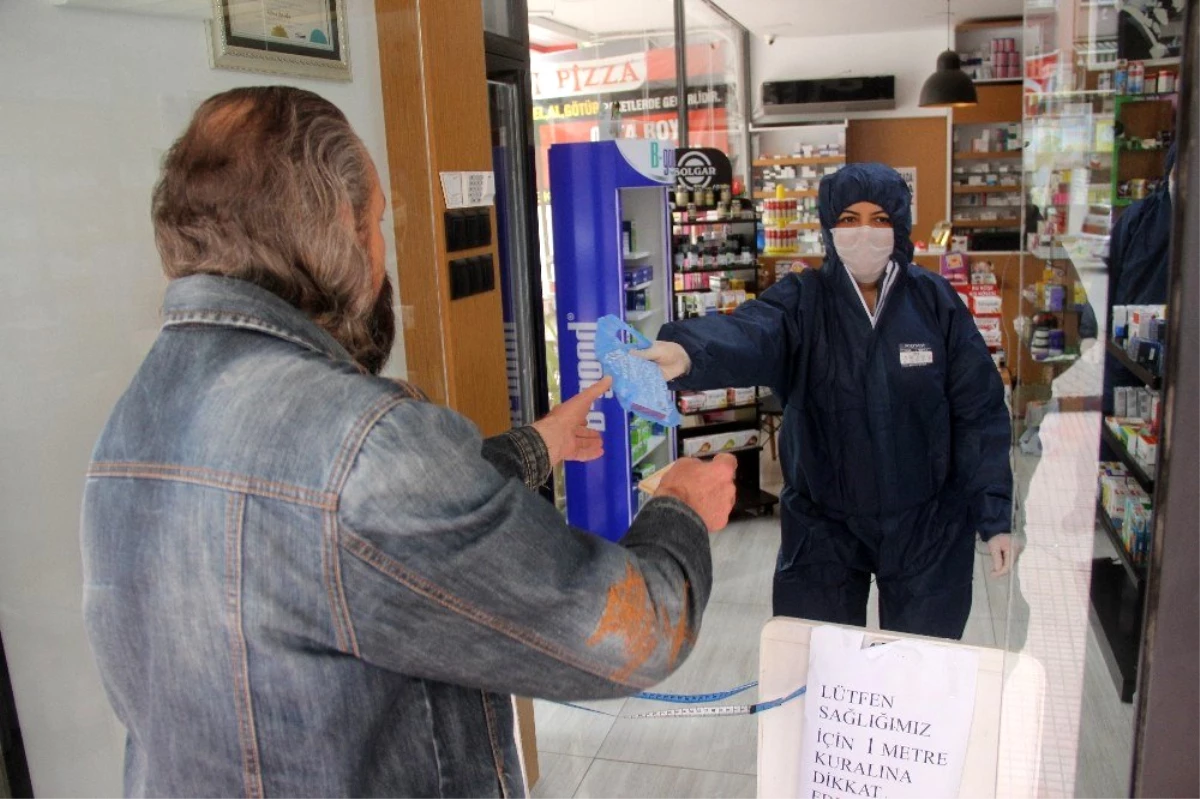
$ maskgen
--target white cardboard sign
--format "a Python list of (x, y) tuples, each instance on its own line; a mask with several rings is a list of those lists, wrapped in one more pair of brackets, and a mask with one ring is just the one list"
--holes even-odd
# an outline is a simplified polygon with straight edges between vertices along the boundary
[(864, 633), (837, 627), (823, 626), (812, 630), (801, 758), (801, 798), (810, 799), (865, 797), (872, 799), (951, 799), (959, 794), (974, 710), (979, 662), (976, 652), (913, 640), (900, 640), (863, 649)]

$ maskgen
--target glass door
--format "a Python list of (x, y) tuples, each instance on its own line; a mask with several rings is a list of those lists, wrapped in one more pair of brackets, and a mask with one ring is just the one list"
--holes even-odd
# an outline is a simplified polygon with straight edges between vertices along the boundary
[(536, 221), (532, 214), (530, 146), (527, 134), (528, 116), (522, 94), (522, 72), (515, 71), (488, 78), (493, 150), (493, 166), (496, 177), (496, 217), (511, 419), (514, 426), (529, 424), (546, 411), (548, 406), (541, 300), (540, 274), (536, 246)]

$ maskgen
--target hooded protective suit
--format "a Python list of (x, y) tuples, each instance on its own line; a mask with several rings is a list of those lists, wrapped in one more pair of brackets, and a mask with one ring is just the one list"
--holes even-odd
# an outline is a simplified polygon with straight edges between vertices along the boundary
[[(782, 537), (772, 594), (775, 614), (864, 626), (871, 574), (875, 574), (880, 592), (880, 619), (885, 629), (959, 639), (971, 606), (975, 532), (985, 539), (1011, 529), (1010, 425), (999, 375), (969, 312), (946, 279), (911, 264), (911, 193), (897, 172), (880, 164), (854, 164), (821, 181), (819, 211), (828, 255), (822, 268), (791, 275), (733, 313), (668, 324), (659, 337), (682, 345), (692, 360), (690, 373), (671, 384), (678, 389), (770, 385), (784, 403), (780, 456), (786, 482), (782, 498)], [(884, 276), (874, 324), (834, 246), (831, 230), (846, 207), (865, 200), (880, 205), (894, 225), (893, 268)]]
[[(1130, 205), (1120, 217), (1112, 229), (1110, 242), (1108, 303), (1110, 311), (1109, 321), (1111, 330), (1111, 308), (1116, 305), (1166, 304), (1169, 279), (1169, 259), (1173, 206), (1168, 184), (1176, 156), (1176, 148), (1173, 144), (1167, 155), (1165, 177), (1159, 189), (1146, 198)], [(1140, 381), (1109, 354), (1106, 359), (1103, 404), (1105, 414), (1113, 413), (1113, 387), (1142, 385)]]

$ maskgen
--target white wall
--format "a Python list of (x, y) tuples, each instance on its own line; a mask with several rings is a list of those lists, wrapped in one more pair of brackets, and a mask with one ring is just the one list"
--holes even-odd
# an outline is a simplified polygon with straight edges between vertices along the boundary
[[(152, 239), (148, 205), (160, 154), (180, 131), (195, 104), (210, 94), (239, 85), (280, 82), (270, 77), (209, 69), (203, 22), (62, 8), (40, 0), (0, 1), (0, 30), (6, 33), (0, 55), (0, 271), (5, 301), (0, 320), (0, 454), (0, 622), (35, 791), (39, 795), (120, 795), (124, 736), (103, 695), (82, 628), (78, 513), (83, 477), (94, 441), (108, 413), (154, 338), (164, 285)], [(303, 84), (342, 107), (376, 159), (387, 186), (376, 33), (372, 0), (348, 0), (353, 83), (310, 82)], [(404, 374), (402, 343), (398, 341), (392, 371)]]
[(946, 27), (930, 29), (884, 33), (814, 37), (778, 37), (773, 45), (768, 45), (761, 36), (751, 37), (751, 108), (756, 116), (761, 110), (761, 82), (777, 80), (895, 75), (896, 81), (896, 110), (853, 114), (848, 118), (868, 118), (886, 116), (946, 116), (945, 109), (921, 109), (918, 104), (921, 86), (935, 70), (937, 55), (947, 48)]

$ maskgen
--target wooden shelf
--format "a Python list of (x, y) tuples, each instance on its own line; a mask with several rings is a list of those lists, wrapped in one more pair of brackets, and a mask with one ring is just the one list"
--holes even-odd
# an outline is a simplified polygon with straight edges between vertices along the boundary
[[(816, 198), (818, 195), (818, 190), (789, 190), (784, 193), (785, 198)], [(774, 191), (756, 191), (753, 195), (755, 200), (775, 199), (777, 195)]]
[(776, 166), (796, 166), (841, 164), (846, 162), (846, 155), (833, 156), (796, 157), (764, 158), (756, 159), (751, 163), (758, 168)]
[(1106, 350), (1110, 355), (1139, 379), (1149, 388), (1153, 390), (1159, 390), (1162, 385), (1161, 378), (1151, 372), (1144, 366), (1131, 358), (1124, 349), (1110, 339), (1106, 343)]
[(954, 159), (963, 160), (988, 160), (1008, 158), (1019, 158), (1023, 156), (1023, 150), (1006, 150), (1002, 151), (979, 152), (969, 151), (956, 152), (952, 153)]
[(1006, 193), (1019, 193), (1023, 190), (1021, 186), (954, 186), (951, 191), (955, 194), (983, 194)]
[(953, 228), (1019, 228), (1022, 221), (1018, 218), (1012, 218), (1010, 219), (984, 220), (954, 220), (952, 224)]

